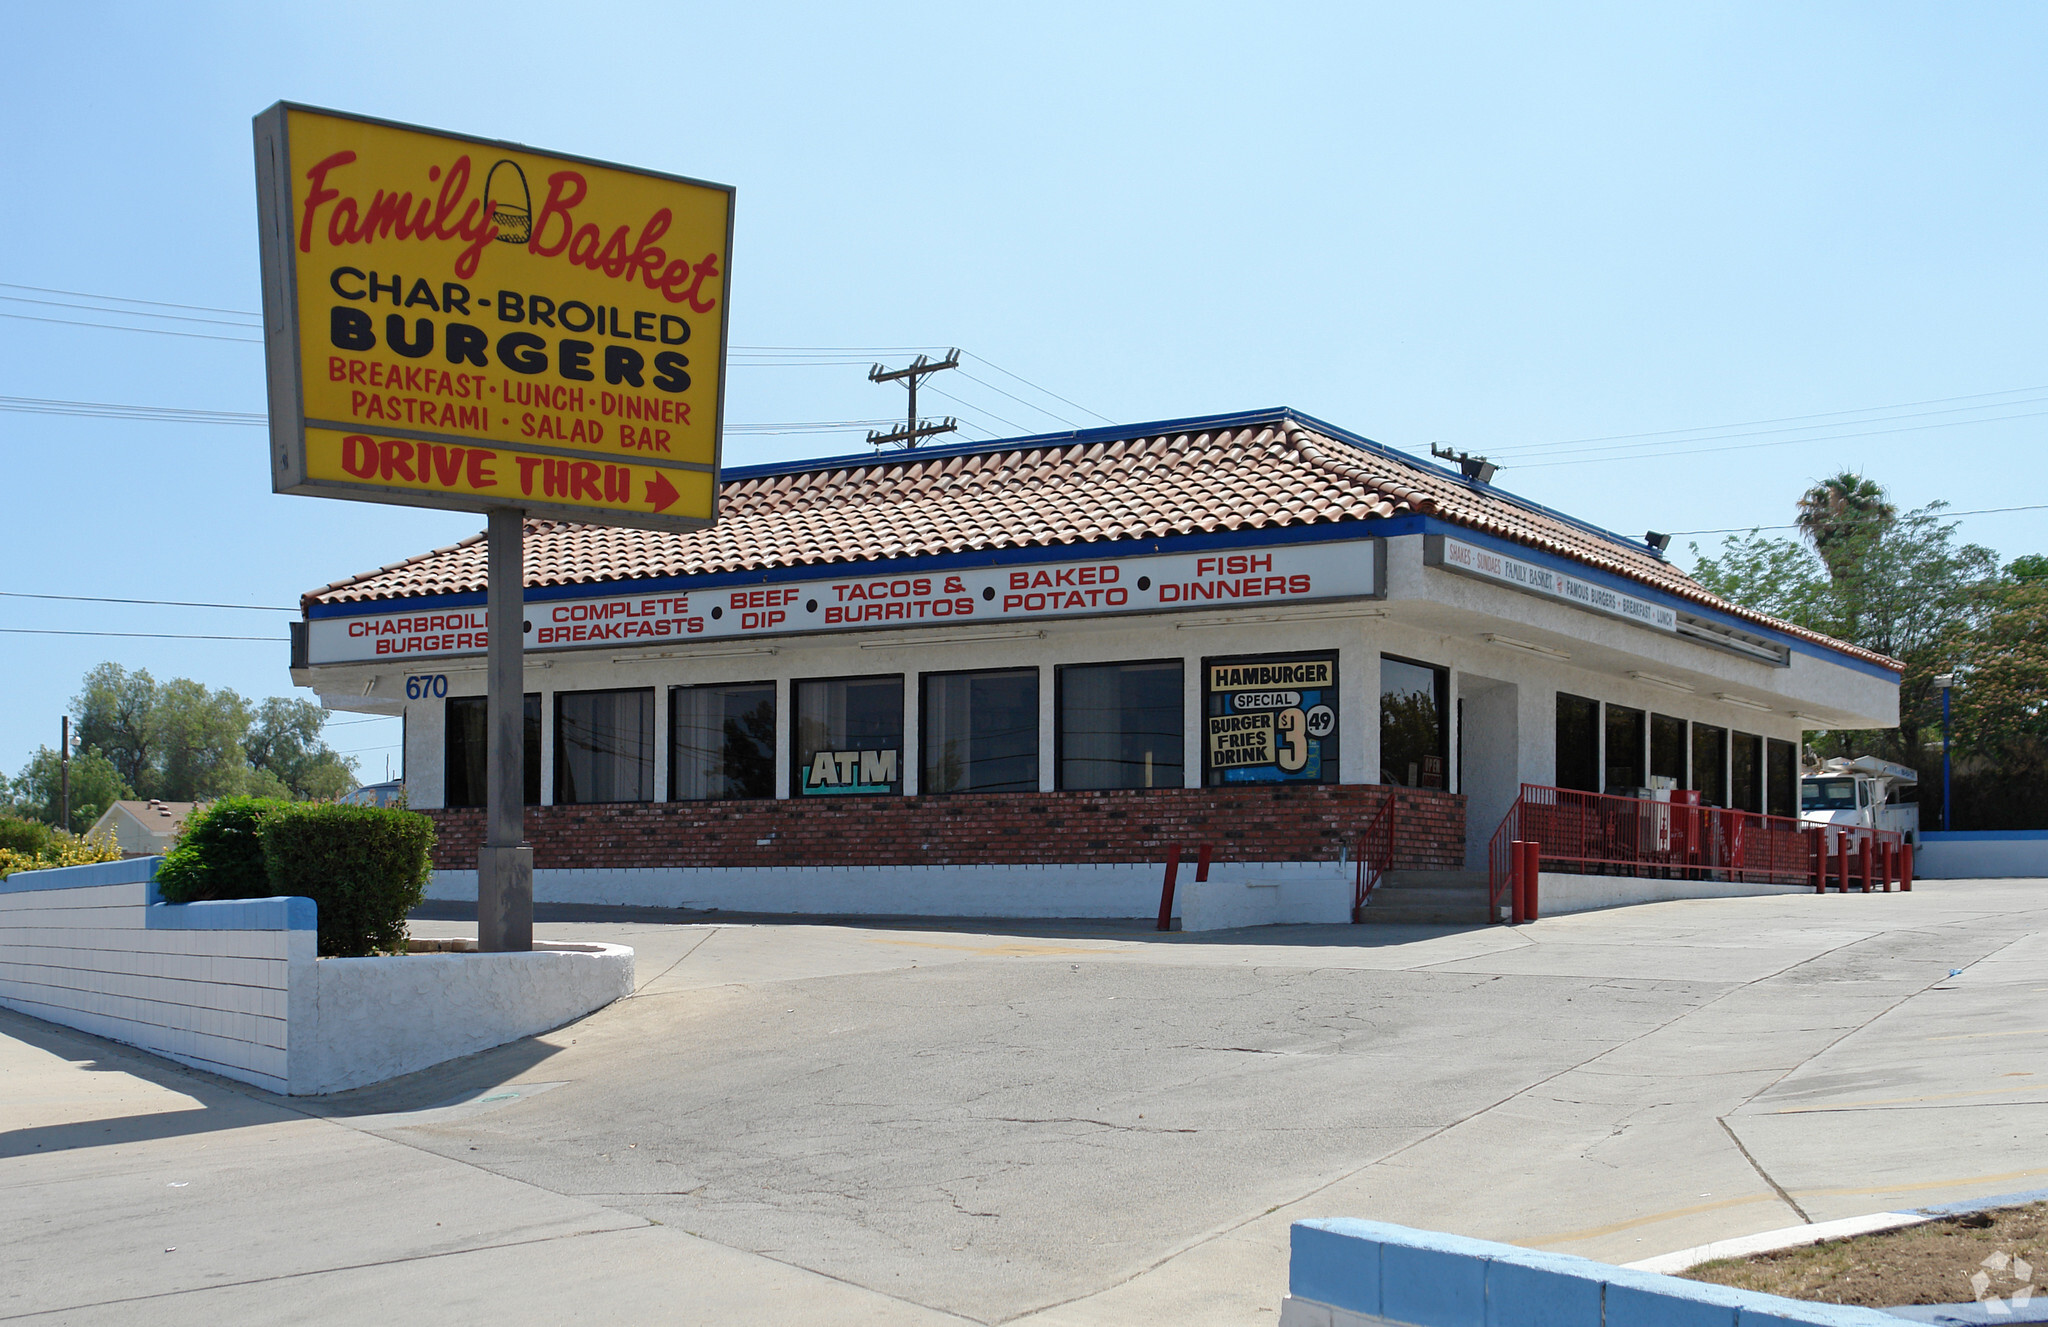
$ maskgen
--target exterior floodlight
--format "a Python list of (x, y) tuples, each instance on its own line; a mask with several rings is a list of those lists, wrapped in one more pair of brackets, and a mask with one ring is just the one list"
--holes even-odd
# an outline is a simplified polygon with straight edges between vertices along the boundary
[(1646, 544), (1652, 553), (1661, 559), (1667, 552), (1672, 536), (1665, 533), (1650, 531), (1645, 534), (1644, 539)]
[(1955, 684), (1955, 674), (1951, 672), (1934, 676), (1933, 682), (1935, 687), (1943, 691), (1951, 690)]
[(1431, 455), (1438, 459), (1455, 461), (1466, 480), (1481, 484), (1489, 484), (1499, 468), (1484, 457), (1458, 451), (1446, 445), (1431, 443)]

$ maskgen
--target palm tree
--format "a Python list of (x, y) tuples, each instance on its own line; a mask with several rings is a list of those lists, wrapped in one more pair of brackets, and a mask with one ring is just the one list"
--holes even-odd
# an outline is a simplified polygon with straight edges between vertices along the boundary
[(1797, 525), (1828, 567), (1832, 579), (1841, 580), (1871, 536), (1883, 531), (1897, 515), (1880, 484), (1846, 470), (1814, 484), (1798, 499)]

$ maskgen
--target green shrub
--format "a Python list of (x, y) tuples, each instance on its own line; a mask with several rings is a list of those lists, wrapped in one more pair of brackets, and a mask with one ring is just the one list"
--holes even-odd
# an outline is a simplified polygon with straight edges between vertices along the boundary
[(405, 950), (407, 914), (421, 902), (430, 875), (434, 828), (428, 817), (400, 810), (336, 804), (294, 803), (276, 808), (261, 821), (260, 834), (271, 894), (311, 897), (318, 906), (318, 948), (321, 955), (353, 957)]
[(28, 858), (41, 858), (51, 849), (53, 841), (53, 831), (51, 827), (38, 821), (0, 814), (0, 850), (6, 850)]
[(194, 811), (187, 819), (177, 842), (158, 867), (156, 880), (163, 899), (175, 903), (225, 899), (270, 897), (280, 892), (272, 889), (257, 829), (265, 818), (290, 803), (275, 799), (227, 797)]

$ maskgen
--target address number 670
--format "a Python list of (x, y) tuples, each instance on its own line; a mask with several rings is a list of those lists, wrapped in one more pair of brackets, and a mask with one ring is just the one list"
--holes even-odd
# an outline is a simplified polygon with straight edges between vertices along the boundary
[(447, 696), (448, 684), (446, 674), (408, 676), (406, 680), (406, 695), (408, 699), (441, 698)]

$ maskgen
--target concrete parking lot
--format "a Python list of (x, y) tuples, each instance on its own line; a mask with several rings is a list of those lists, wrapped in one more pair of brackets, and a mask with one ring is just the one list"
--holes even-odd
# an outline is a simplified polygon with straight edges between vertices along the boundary
[[(95, 1323), (449, 1321), (1272, 1323), (1284, 1286), (1287, 1223), (1310, 1216), (1366, 1216), (1622, 1261), (1798, 1222), (2048, 1187), (2048, 881), (1927, 882), (1913, 893), (1667, 903), (1549, 920), (1524, 928), (1327, 927), (1184, 936), (1093, 924), (836, 925), (666, 920), (649, 913), (542, 924), (542, 936), (615, 940), (638, 950), (637, 994), (570, 1027), (380, 1087), (324, 1099), (284, 1100), (0, 1010), (0, 1317)], [(416, 934), (462, 935), (463, 922), (418, 922)]]

